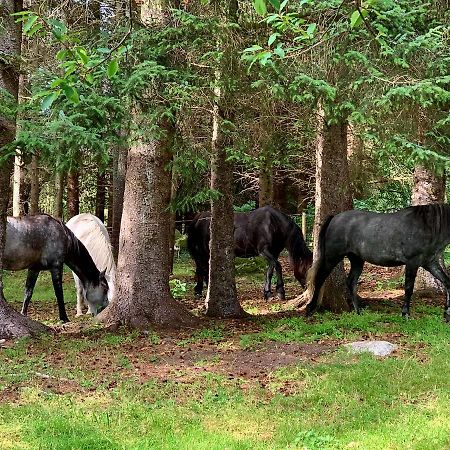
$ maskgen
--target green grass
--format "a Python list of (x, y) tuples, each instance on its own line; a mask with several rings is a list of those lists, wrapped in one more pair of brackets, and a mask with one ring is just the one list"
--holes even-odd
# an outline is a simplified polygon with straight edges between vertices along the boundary
[[(308, 320), (302, 317), (254, 318), (240, 332), (226, 321), (211, 324), (174, 339), (160, 331), (147, 334), (122, 330), (112, 334), (95, 326), (78, 335), (46, 336), (36, 340), (19, 340), (12, 347), (0, 349), (0, 449), (26, 450), (107, 449), (135, 450), (154, 449), (284, 449), (332, 450), (357, 449), (365, 450), (394, 449), (434, 450), (450, 448), (450, 408), (449, 357), (450, 327), (442, 320), (442, 308), (424, 305), (419, 299), (413, 306), (413, 320), (401, 319), (399, 308), (388, 307), (378, 311), (368, 310), (360, 314), (319, 314)], [(162, 378), (144, 377), (145, 369), (167, 358), (168, 340), (183, 353), (187, 347), (206, 344), (218, 351), (195, 361), (199, 369), (221, 364), (223, 352), (259, 352), (267, 342), (334, 343), (366, 338), (394, 340), (401, 347), (393, 357), (381, 359), (366, 354), (351, 355), (338, 346), (336, 350), (311, 360), (301, 357), (295, 365), (278, 369), (256, 379), (185, 369)], [(8, 274), (5, 281), (8, 298), (21, 300), (24, 278), (21, 274)], [(51, 282), (44, 277), (38, 281), (37, 302), (55, 302)], [(249, 282), (256, 282), (251, 270), (245, 275)], [(176, 270), (181, 273), (187, 269), (183, 261)], [(74, 294), (68, 281), (64, 288)], [(158, 346), (166, 352), (159, 355)]]

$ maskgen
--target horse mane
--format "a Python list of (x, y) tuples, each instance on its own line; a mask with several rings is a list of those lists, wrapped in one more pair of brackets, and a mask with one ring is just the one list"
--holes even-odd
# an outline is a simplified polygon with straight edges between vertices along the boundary
[(450, 229), (450, 205), (439, 203), (431, 204), (412, 206), (406, 209), (407, 213), (409, 213), (427, 229), (434, 235), (444, 232)]
[(109, 287), (108, 295), (112, 295), (114, 290), (116, 271), (116, 266), (113, 255), (112, 248), (108, 233), (102, 221), (97, 217), (91, 214), (83, 214), (75, 216), (73, 224), (70, 219), (68, 222), (69, 227), (77, 225), (84, 224), (77, 231), (81, 239), (77, 238), (84, 244), (98, 270), (105, 270), (105, 275), (107, 279)]
[(287, 238), (285, 244), (290, 256), (294, 263), (297, 263), (301, 260), (306, 264), (310, 265), (312, 262), (312, 253), (307, 246), (300, 228), (291, 217), (285, 216), (288, 220), (290, 229), (287, 233)]
[[(84, 285), (84, 280), (87, 280), (98, 283), (98, 276), (100, 271), (97, 268), (93, 260), (85, 246), (83, 244), (67, 226), (59, 219), (55, 219), (59, 223), (67, 238), (68, 242), (66, 260), (66, 264), (75, 272)], [(83, 271), (80, 273), (82, 266)]]

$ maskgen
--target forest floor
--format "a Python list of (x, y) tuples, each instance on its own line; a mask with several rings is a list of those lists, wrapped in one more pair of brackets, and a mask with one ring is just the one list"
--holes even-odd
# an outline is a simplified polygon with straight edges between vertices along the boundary
[[(442, 320), (443, 296), (421, 296), (414, 299), (412, 320), (404, 320), (399, 316), (403, 294), (401, 269), (366, 267), (358, 292), (368, 305), (362, 314), (317, 314), (308, 320), (279, 300), (263, 301), (262, 292), (265, 264), (262, 260), (237, 260), (239, 301), (253, 317), (243, 320), (211, 320), (203, 316), (203, 300), (193, 297), (193, 271), (191, 262), (183, 257), (175, 266), (174, 277), (186, 283), (187, 292), (178, 292), (181, 302), (202, 319), (199, 328), (179, 331), (155, 330), (143, 333), (120, 329), (112, 333), (93, 323), (89, 317), (75, 318), (75, 296), (70, 273), (64, 274), (67, 310), (72, 322), (62, 325), (57, 320), (57, 309), (49, 276), (40, 276), (29, 315), (53, 327), (55, 334), (32, 341), (3, 342), (0, 346), (0, 424), (0, 449), (179, 449), (272, 448), (327, 449), (347, 448), (370, 449), (429, 449), (450, 448), (448, 401), (450, 397), (448, 345), (450, 329)], [(348, 354), (342, 347), (347, 342), (367, 339), (387, 340), (398, 345), (398, 350), (389, 358)], [(25, 274), (8, 274), (5, 281), (7, 298), (19, 309)], [(303, 292), (291, 276), (287, 259), (283, 258), (288, 301)]]

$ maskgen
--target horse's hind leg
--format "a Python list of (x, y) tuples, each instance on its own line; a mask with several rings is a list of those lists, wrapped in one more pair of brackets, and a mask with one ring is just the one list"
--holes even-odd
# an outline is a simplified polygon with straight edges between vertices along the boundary
[(433, 261), (430, 265), (424, 268), (427, 270), (445, 286), (446, 292), (446, 303), (444, 311), (444, 318), (446, 322), (450, 322), (450, 278), (442, 267), (439, 261)]
[(194, 288), (194, 292), (196, 296), (200, 296), (202, 295), (203, 287), (203, 283), (208, 280), (209, 272), (208, 264), (204, 264), (204, 263), (199, 261), (195, 261), (196, 267), (196, 285)]
[(27, 275), (26, 283), (25, 288), (24, 299), (22, 308), (21, 313), (26, 316), (28, 311), (29, 304), (31, 300), (34, 288), (40, 271), (36, 271), (31, 269), (29, 269)]
[[(268, 263), (268, 268), (266, 274), (265, 282), (263, 292), (265, 300), (269, 300), (272, 296), (271, 286), (272, 284), (272, 279), (274, 270), (277, 266), (278, 261), (274, 257), (266, 248), (260, 254), (265, 257)], [(279, 285), (278, 270), (277, 273), (277, 292), (279, 292)], [(283, 291), (284, 293), (284, 286)]]
[(284, 283), (282, 273), (282, 268), (280, 263), (277, 259), (276, 261), (275, 270), (276, 271), (277, 281), (276, 287), (277, 297), (281, 300), (285, 300), (285, 294)]
[(312, 297), (306, 307), (306, 315), (311, 316), (316, 310), (318, 306), (318, 302), (321, 294), (321, 289), (324, 283), (335, 267), (342, 259), (342, 258), (336, 260), (330, 261), (323, 260), (318, 263), (313, 283), (314, 292)]
[(355, 311), (359, 314), (360, 310), (359, 303), (357, 295), (357, 288), (358, 280), (362, 272), (364, 265), (364, 260), (355, 255), (348, 255), (348, 259), (350, 260), (351, 266), (349, 274), (347, 278), (347, 285), (350, 292), (352, 304)]
[(57, 300), (60, 320), (64, 322), (68, 322), (69, 320), (65, 308), (63, 291), (62, 282), (62, 267), (55, 267), (50, 270), (54, 289)]
[(407, 264), (405, 271), (405, 295), (404, 302), (402, 308), (402, 317), (410, 317), (410, 310), (411, 298), (413, 293), (415, 281), (418, 269), (418, 267), (414, 266), (408, 266)]

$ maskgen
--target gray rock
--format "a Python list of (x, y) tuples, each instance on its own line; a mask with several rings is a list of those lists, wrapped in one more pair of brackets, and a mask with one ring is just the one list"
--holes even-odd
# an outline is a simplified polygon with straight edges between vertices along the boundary
[(386, 341), (360, 341), (356, 342), (350, 343), (344, 345), (348, 350), (354, 353), (369, 352), (376, 356), (388, 356), (397, 349), (397, 345), (391, 343)]

